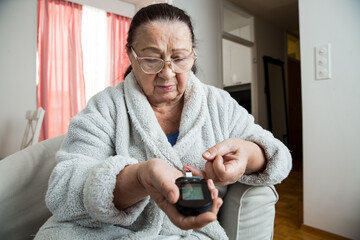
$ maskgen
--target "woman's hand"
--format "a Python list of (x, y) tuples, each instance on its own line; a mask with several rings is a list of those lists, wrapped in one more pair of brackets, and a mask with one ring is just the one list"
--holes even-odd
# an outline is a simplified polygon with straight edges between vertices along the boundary
[(190, 170), (194, 175), (202, 177), (206, 179), (213, 179), (216, 185), (222, 186), (231, 184), (239, 180), (242, 175), (263, 171), (266, 165), (266, 159), (263, 150), (255, 143), (237, 138), (231, 138), (220, 142), (203, 153), (203, 158), (207, 161), (205, 165), (205, 171), (199, 169), (193, 166), (189, 165), (184, 166), (183, 170)]
[(167, 215), (174, 225), (184, 230), (201, 228), (213, 221), (217, 220), (217, 214), (222, 203), (222, 199), (218, 198), (218, 191), (213, 184), (212, 180), (208, 180), (208, 184), (213, 200), (213, 205), (211, 210), (197, 216), (191, 216), (185, 217), (178, 212), (174, 205), (179, 200), (179, 190), (175, 182), (176, 179), (183, 176), (182, 172), (175, 169), (170, 166), (164, 161), (160, 159), (153, 159), (146, 162), (140, 166), (137, 172), (137, 177), (140, 183), (148, 194)]

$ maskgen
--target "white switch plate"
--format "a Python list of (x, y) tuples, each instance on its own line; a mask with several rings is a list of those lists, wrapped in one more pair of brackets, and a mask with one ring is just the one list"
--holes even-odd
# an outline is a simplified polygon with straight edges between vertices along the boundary
[(330, 43), (326, 44), (322, 44), (315, 47), (315, 76), (317, 80), (326, 79), (330, 79), (331, 77), (331, 52)]

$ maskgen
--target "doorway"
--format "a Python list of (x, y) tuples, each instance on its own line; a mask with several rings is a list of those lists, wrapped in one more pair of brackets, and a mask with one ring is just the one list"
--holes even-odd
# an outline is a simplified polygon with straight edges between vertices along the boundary
[(293, 169), (296, 170), (302, 171), (302, 160), (303, 154), (302, 150), (303, 146), (302, 137), (302, 108), (301, 85), (301, 75), (300, 52), (300, 44), (299, 37), (293, 34), (287, 33), (287, 46), (288, 51), (287, 58), (287, 79), (288, 105), (288, 126), (289, 142), (288, 146), (291, 152), (293, 160)]

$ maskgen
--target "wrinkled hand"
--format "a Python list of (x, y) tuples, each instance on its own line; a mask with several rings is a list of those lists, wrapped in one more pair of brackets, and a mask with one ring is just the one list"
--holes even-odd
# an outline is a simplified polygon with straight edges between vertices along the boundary
[[(213, 179), (216, 185), (222, 186), (231, 184), (240, 179), (243, 174), (261, 170), (265, 164), (265, 158), (262, 149), (254, 143), (237, 138), (231, 138), (220, 142), (203, 153), (203, 158), (207, 161), (205, 165), (205, 171), (199, 169), (191, 165), (184, 166), (183, 170), (190, 170), (194, 175), (202, 177), (206, 179)], [(248, 166), (250, 159), (250, 157), (255, 155), (255, 159), (251, 159), (254, 166)]]
[(160, 159), (151, 159), (139, 168), (137, 176), (139, 181), (150, 196), (165, 213), (173, 223), (175, 225), (184, 230), (191, 229), (198, 229), (203, 227), (211, 222), (216, 220), (219, 209), (222, 204), (222, 200), (218, 196), (218, 191), (213, 184), (212, 180), (208, 180), (208, 184), (213, 200), (213, 205), (211, 210), (197, 216), (184, 216), (179, 213), (174, 205), (179, 200), (179, 189), (175, 183), (176, 179), (183, 176), (183, 173), (173, 168), (164, 161)]

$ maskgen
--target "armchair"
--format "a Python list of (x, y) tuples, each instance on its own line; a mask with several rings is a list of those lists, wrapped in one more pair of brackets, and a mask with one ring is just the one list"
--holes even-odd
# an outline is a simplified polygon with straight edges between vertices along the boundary
[[(32, 239), (38, 230), (51, 215), (45, 204), (45, 195), (50, 174), (55, 165), (55, 154), (63, 141), (64, 135), (62, 135), (39, 143), (18, 152), (0, 161), (0, 239)], [(278, 196), (273, 186), (250, 186), (239, 183), (235, 183), (229, 187), (224, 199), (224, 203), (219, 214), (219, 220), (229, 237), (229, 239), (272, 239), (275, 213), (275, 204), (278, 200)]]

